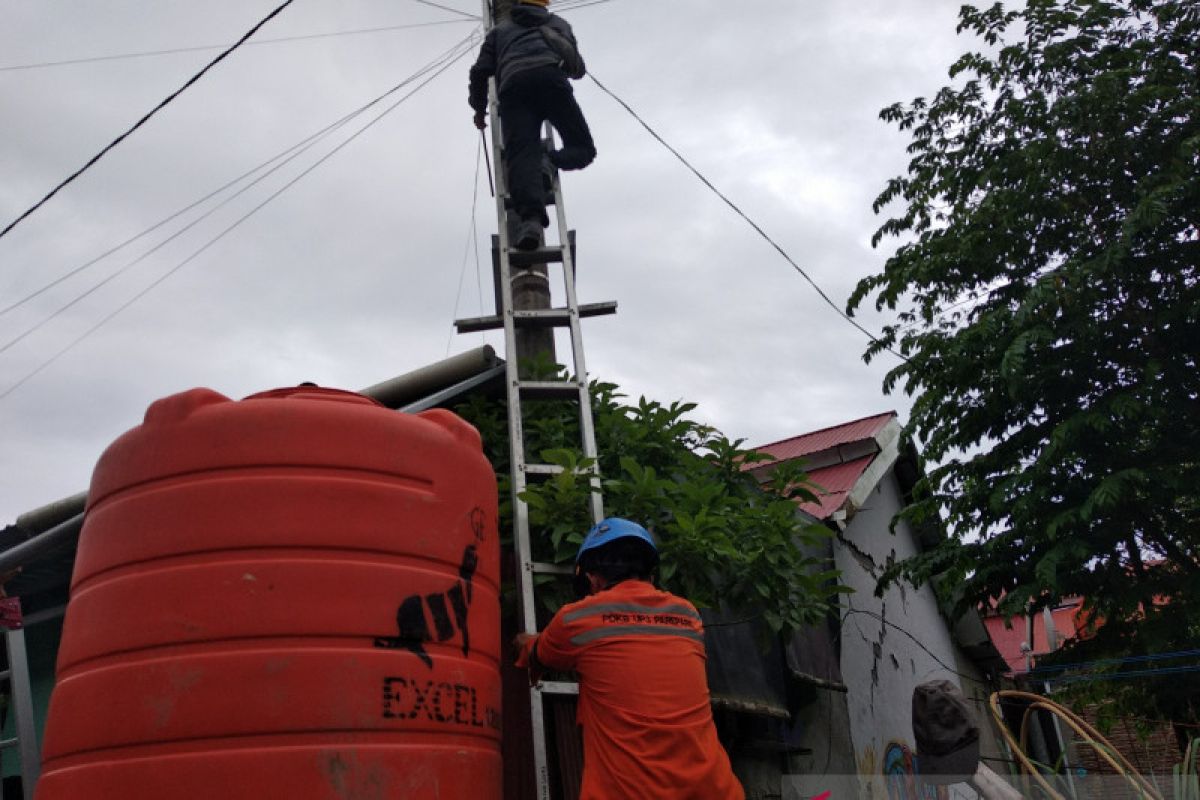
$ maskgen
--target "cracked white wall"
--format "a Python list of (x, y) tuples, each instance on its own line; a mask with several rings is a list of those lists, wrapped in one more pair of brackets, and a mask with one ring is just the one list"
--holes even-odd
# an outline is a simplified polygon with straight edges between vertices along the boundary
[[(973, 686), (941, 663), (964, 671), (956, 652), (949, 625), (938, 609), (933, 591), (929, 585), (916, 589), (906, 584), (893, 584), (881, 598), (875, 595), (876, 581), (889, 564), (915, 554), (919, 550), (909, 525), (898, 521), (894, 534), (888, 530), (891, 521), (904, 504), (894, 472), (889, 469), (834, 543), (835, 562), (842, 573), (842, 581), (857, 591), (843, 600), (844, 621), (841, 627), (841, 665), (843, 679), (848, 688), (849, 722), (860, 775), (881, 777), (893, 742), (915, 752), (911, 723), (911, 699), (913, 687), (928, 680), (944, 678), (953, 681), (971, 697)], [(879, 780), (863, 792), (883, 797)]]

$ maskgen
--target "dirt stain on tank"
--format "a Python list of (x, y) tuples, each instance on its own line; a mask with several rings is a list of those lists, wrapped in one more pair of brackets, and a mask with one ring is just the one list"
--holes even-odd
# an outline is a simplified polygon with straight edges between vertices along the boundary
[(364, 766), (355, 752), (327, 751), (320, 754), (320, 769), (331, 789), (340, 800), (386, 800), (386, 782), (384, 770), (380, 765), (374, 763)]

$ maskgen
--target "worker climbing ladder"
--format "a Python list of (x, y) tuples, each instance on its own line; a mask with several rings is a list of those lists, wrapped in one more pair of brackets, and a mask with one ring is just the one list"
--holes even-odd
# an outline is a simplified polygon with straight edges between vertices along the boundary
[[(459, 333), (503, 328), (505, 338), (507, 395), (515, 548), (522, 631), (537, 633), (536, 577), (545, 574), (570, 575), (571, 569), (534, 560), (527, 505), (521, 496), (529, 482), (561, 473), (561, 466), (530, 462), (525, 447), (522, 410), (525, 400), (562, 398), (577, 403), (582, 451), (591, 485), (590, 512), (595, 523), (604, 517), (590, 395), (582, 339), (581, 318), (616, 312), (616, 302), (579, 305), (576, 298), (574, 230), (569, 232), (558, 171), (546, 161), (544, 169), (549, 182), (547, 202), (554, 205), (559, 244), (542, 244), (535, 250), (523, 251), (513, 248), (517, 220), (509, 191), (494, 79), (489, 90), (489, 110), (499, 234), (493, 238), (493, 260), (497, 307), (495, 316), (455, 321)], [(520, 372), (518, 340), (529, 331), (567, 328), (572, 354), (572, 380), (529, 380)], [(541, 681), (530, 690), (535, 778), (538, 799), (551, 800), (548, 736), (544, 696), (578, 694), (578, 685), (573, 682)], [(514, 303), (513, 279), (539, 280), (547, 268), (550, 274), (562, 272), (565, 306), (549, 308), (549, 292), (544, 293), (546, 308), (518, 308)], [(494, 25), (490, 0), (483, 0), (485, 20)], [(553, 145), (553, 130), (546, 124), (544, 145)]]

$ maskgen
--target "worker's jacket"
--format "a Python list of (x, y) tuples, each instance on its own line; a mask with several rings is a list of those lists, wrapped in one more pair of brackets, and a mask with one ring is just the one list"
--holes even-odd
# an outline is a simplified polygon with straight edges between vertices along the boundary
[(703, 630), (699, 615), (690, 603), (642, 581), (628, 580), (562, 608), (537, 638), (526, 643), (517, 665), (528, 666), (530, 654), (548, 668), (577, 671), (580, 679), (578, 718), (583, 730), (584, 762), (581, 800), (741, 800), (745, 797), (715, 730), (706, 678)]
[(487, 106), (487, 81), (491, 76), (496, 78), (498, 92), (501, 96), (512, 75), (524, 70), (547, 65), (559, 65), (561, 58), (551, 47), (539, 29), (543, 25), (548, 25), (577, 48), (577, 44), (571, 26), (565, 20), (541, 7), (517, 3), (512, 7), (510, 19), (494, 26), (488, 31), (475, 64), (470, 68), (469, 87), (469, 105), (477, 111), (485, 111)]

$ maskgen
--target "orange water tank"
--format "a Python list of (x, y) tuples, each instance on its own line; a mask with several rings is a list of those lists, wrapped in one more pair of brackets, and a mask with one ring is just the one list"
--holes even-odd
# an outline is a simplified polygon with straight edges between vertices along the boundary
[(141, 425), (122, 436), (105, 452), (95, 470), (77, 556), (44, 744), (38, 800), (171, 800), (455, 798), (488, 799), (501, 796), (497, 487), (475, 429), (448, 411), (398, 414), (354, 393), (303, 387), (267, 392), (236, 402), (207, 389), (195, 389), (154, 402)]

